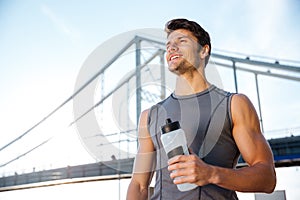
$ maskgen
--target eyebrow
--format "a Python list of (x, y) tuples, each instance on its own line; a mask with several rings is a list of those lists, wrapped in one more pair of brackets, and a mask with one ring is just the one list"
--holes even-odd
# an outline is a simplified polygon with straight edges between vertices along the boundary
[[(178, 40), (179, 40), (183, 38), (190, 38), (188, 36), (184, 35), (180, 36), (179, 36), (175, 39)], [(170, 44), (170, 40), (169, 39), (165, 45), (168, 46)]]

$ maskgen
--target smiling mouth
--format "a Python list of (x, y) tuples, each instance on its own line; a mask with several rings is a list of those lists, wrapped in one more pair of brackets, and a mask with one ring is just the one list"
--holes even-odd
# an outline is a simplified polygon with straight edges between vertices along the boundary
[(169, 61), (171, 61), (180, 57), (182, 56), (177, 54), (175, 55), (170, 56)]

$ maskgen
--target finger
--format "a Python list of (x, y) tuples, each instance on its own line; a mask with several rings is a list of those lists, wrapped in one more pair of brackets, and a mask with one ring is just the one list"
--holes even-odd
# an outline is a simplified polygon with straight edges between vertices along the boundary
[(177, 170), (172, 170), (170, 174), (170, 178), (173, 179), (183, 176), (185, 176), (189, 175), (186, 171), (185, 169), (175, 169)]
[(194, 183), (198, 180), (196, 178), (197, 176), (192, 174), (186, 173), (188, 172), (184, 170), (181, 170), (173, 172), (170, 174), (170, 178), (173, 179), (173, 183), (175, 184), (188, 183)]
[(174, 184), (191, 183), (194, 183), (195, 182), (193, 177), (191, 176), (179, 176), (173, 179), (173, 181)]
[(171, 165), (178, 162), (183, 162), (188, 160), (187, 157), (189, 156), (185, 155), (177, 155), (179, 156), (174, 156), (174, 157), (168, 160), (168, 165)]
[(175, 156), (169, 160), (168, 161), (168, 165), (169, 165), (179, 162), (183, 162), (191, 160), (195, 160), (199, 157), (195, 154), (190, 154), (192, 155), (181, 155)]
[(186, 179), (185, 181), (186, 177), (179, 177), (173, 180), (174, 185), (175, 184), (179, 184), (186, 183)]
[(182, 164), (180, 163), (175, 163), (168, 166), (168, 171), (172, 171), (170, 172), (181, 169), (182, 168)]
[(186, 162), (177, 162), (169, 165), (168, 168), (169, 171), (177, 170), (182, 169), (187, 169), (191, 167), (192, 165), (193, 167), (193, 162), (188, 162), (188, 161)]
[(172, 158), (168, 161), (168, 165), (172, 165), (176, 163), (183, 162), (193, 161), (202, 160), (195, 154), (191, 154), (193, 155), (182, 155), (176, 156)]

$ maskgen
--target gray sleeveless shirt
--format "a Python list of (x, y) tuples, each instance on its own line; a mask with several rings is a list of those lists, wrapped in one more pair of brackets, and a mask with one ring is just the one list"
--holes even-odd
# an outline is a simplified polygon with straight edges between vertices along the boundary
[(196, 94), (185, 96), (177, 96), (173, 93), (163, 101), (155, 105), (150, 109), (148, 121), (148, 128), (156, 150), (156, 181), (154, 191), (151, 200), (177, 200), (196, 200), (194, 199), (207, 200), (214, 199), (223, 200), (238, 199), (235, 191), (228, 190), (212, 184), (196, 188), (190, 191), (184, 192), (179, 191), (176, 186), (172, 181), (170, 177), (170, 173), (167, 169), (167, 158), (160, 139), (161, 133), (161, 128), (165, 123), (165, 119), (169, 118), (173, 121), (179, 121), (186, 135), (189, 148), (201, 158), (205, 162), (212, 165), (228, 168), (235, 168), (238, 158), (240, 154), (232, 135), (232, 125), (230, 109), (230, 102), (232, 94), (224, 91), (214, 86), (210, 86), (207, 90)]

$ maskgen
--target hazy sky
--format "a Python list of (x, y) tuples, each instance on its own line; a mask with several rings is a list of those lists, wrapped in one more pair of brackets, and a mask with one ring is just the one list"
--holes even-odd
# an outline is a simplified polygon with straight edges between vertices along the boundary
[[(251, 56), (259, 56), (268, 57), (280, 60), (289, 60), (300, 61), (300, 25), (300, 0), (250, 0), (242, 1), (234, 0), (198, 1), (194, 0), (178, 1), (137, 1), (133, 0), (123, 1), (89, 1), (28, 0), (0, 0), (0, 89), (1, 93), (0, 104), (0, 146), (4, 145), (30, 128), (64, 100), (72, 94), (78, 73), (84, 62), (91, 52), (104, 42), (116, 35), (136, 29), (149, 28), (163, 29), (166, 22), (174, 17), (182, 17), (197, 21), (210, 33), (212, 42), (212, 51), (226, 51), (235, 52)], [(281, 118), (274, 119), (275, 123), (267, 125), (268, 130), (274, 125), (276, 130), (289, 125), (293, 127), (299, 127), (300, 117), (298, 113), (284, 114), (285, 104), (278, 110), (290, 124), (279, 125)], [(40, 141), (36, 143), (33, 141), (28, 144), (24, 144), (6, 152), (4, 157), (0, 151), (1, 162), (7, 162), (9, 152), (28, 150), (51, 134), (52, 133), (43, 133), (47, 136), (40, 137)], [(292, 90), (293, 95), (286, 89), (280, 92), (284, 95), (290, 95), (287, 105), (291, 110), (300, 109), (297, 92)], [(76, 137), (71, 140), (72, 130), (66, 128), (68, 133), (58, 139), (57, 144), (63, 146), (69, 143), (81, 144)], [(278, 81), (271, 90), (275, 93), (279, 93), (277, 86), (300, 89), (299, 83)], [(65, 148), (78, 154), (87, 155), (82, 146), (75, 149)], [(36, 162), (33, 160), (21, 160), (15, 165), (20, 167), (25, 163)], [(55, 121), (48, 124), (45, 130), (51, 126), (58, 126), (59, 122)], [(70, 163), (78, 155), (74, 155), (67, 158)], [(54, 154), (53, 145), (47, 148)], [(265, 113), (266, 118), (271, 117), (272, 113)], [(59, 147), (55, 153), (62, 152)], [(4, 171), (9, 171), (9, 166)], [(68, 118), (66, 122), (73, 120)], [(287, 120), (288, 115), (291, 119)]]

